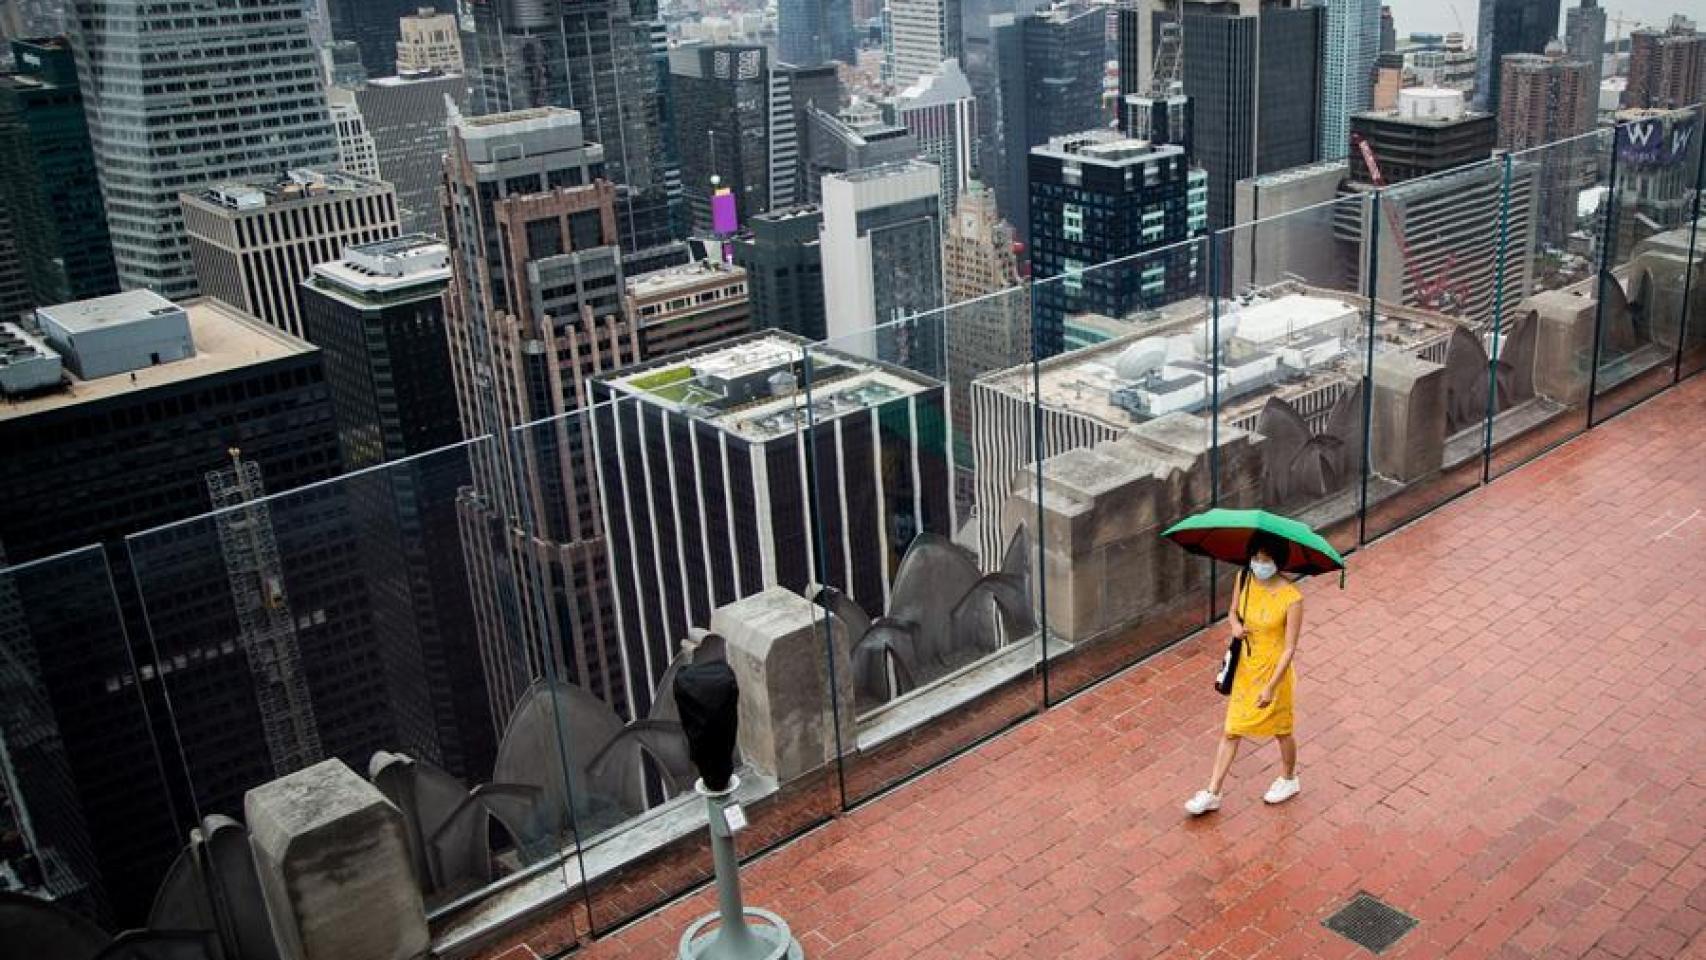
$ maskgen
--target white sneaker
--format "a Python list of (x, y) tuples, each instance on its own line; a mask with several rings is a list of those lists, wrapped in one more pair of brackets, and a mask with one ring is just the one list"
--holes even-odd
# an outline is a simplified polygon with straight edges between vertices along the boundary
[(1282, 777), (1276, 779), (1264, 795), (1264, 801), (1269, 804), (1277, 804), (1282, 803), (1296, 796), (1301, 790), (1299, 779), (1295, 777), (1289, 779)]
[(1185, 809), (1191, 816), (1199, 816), (1219, 809), (1221, 804), (1221, 796), (1205, 790), (1201, 790), (1186, 802)]

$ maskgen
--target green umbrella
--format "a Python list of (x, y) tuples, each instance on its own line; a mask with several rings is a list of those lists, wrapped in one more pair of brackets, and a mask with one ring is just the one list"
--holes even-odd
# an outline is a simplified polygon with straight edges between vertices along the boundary
[(1227, 563), (1242, 565), (1248, 562), (1251, 538), (1258, 532), (1270, 534), (1289, 543), (1291, 547), (1286, 557), (1275, 557), (1281, 571), (1295, 574), (1310, 575), (1344, 570), (1343, 558), (1324, 538), (1299, 521), (1259, 510), (1215, 509), (1186, 518), (1165, 531), (1164, 536), (1190, 552)]

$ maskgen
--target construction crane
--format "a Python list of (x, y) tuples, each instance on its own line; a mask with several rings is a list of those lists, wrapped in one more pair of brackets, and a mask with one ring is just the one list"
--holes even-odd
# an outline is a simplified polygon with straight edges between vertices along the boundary
[(1639, 20), (1625, 17), (1619, 12), (1607, 18), (1609, 22), (1615, 29), (1612, 48), (1613, 55), (1621, 52), (1621, 42), (1625, 26), (1633, 27), (1639, 29), (1645, 25)]
[[(1454, 253), (1448, 253), (1436, 276), (1430, 280), (1424, 276), (1421, 267), (1412, 254), (1407, 241), (1404, 228), (1392, 204), (1384, 205), (1389, 228), (1403, 260), (1418, 306), (1428, 309), (1437, 309), (1443, 312), (1457, 312), (1468, 302), (1469, 291), (1463, 281), (1453, 278), (1458, 256)], [(1358, 149), (1369, 172), (1370, 178), (1376, 188), (1384, 188), (1388, 186), (1372, 147), (1362, 134), (1352, 132), (1350, 141)]]

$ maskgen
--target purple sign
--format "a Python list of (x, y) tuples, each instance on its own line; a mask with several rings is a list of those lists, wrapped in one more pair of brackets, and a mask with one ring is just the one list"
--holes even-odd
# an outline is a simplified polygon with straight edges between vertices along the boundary
[(1695, 124), (1693, 117), (1656, 116), (1627, 122), (1617, 128), (1618, 162), (1641, 167), (1667, 167), (1683, 162), (1688, 156), (1694, 140)]
[(714, 234), (723, 235), (735, 233), (738, 229), (738, 218), (735, 197), (729, 188), (720, 188), (711, 197), (712, 226)]

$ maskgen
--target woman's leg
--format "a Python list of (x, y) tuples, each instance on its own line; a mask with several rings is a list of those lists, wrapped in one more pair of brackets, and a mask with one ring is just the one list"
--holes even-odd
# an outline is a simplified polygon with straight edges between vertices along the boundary
[(1208, 790), (1215, 795), (1220, 794), (1224, 781), (1237, 754), (1241, 739), (1238, 735), (1226, 734), (1219, 745)]
[(1285, 779), (1294, 779), (1296, 775), (1296, 742), (1294, 736), (1290, 734), (1285, 734), (1277, 737), (1282, 759), (1283, 775)]

